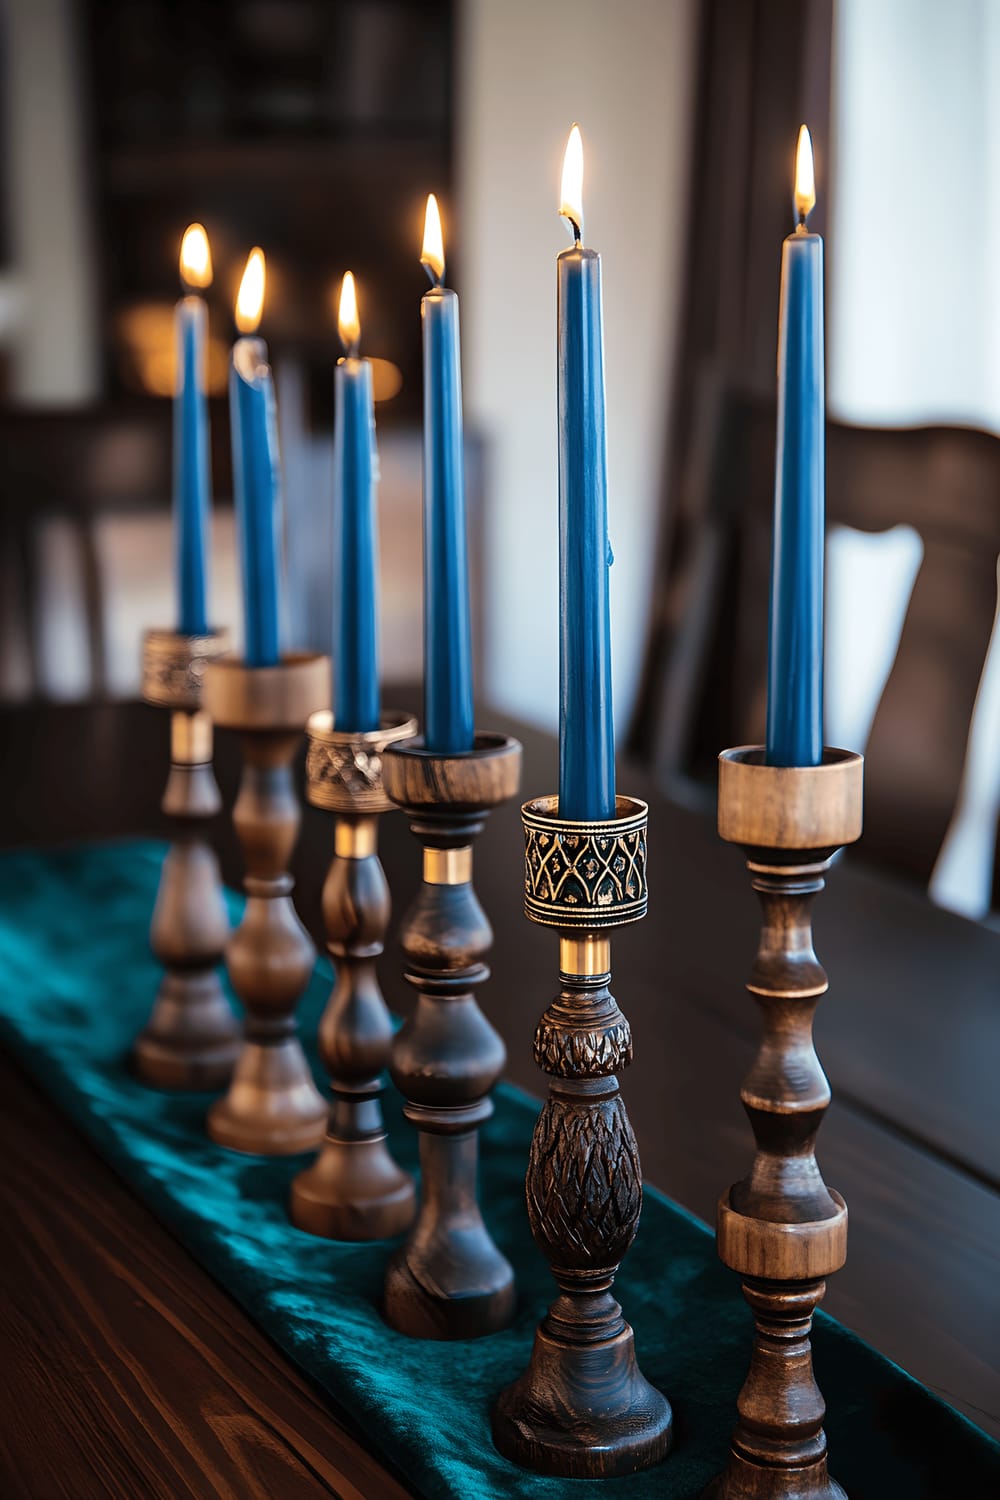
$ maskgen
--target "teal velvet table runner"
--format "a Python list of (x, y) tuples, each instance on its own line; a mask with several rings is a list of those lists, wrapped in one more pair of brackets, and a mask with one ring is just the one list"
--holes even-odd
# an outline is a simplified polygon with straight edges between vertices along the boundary
[[(159, 976), (146, 939), (164, 846), (131, 842), (46, 853), (20, 852), (0, 857), (0, 1029), (4, 1042), (114, 1168), (278, 1345), (349, 1415), (422, 1497), (485, 1497), (667, 1497), (693, 1500), (723, 1462), (750, 1347), (751, 1322), (733, 1276), (717, 1262), (712, 1239), (698, 1221), (647, 1188), (639, 1234), (617, 1282), (617, 1294), (635, 1330), (641, 1368), (675, 1405), (676, 1445), (664, 1463), (641, 1475), (607, 1482), (540, 1479), (502, 1460), (491, 1445), (488, 1416), (493, 1397), (525, 1365), (535, 1324), (550, 1300), (554, 1284), (529, 1234), (523, 1191), (526, 1156), (536, 1105), (509, 1086), (497, 1088), (495, 1116), (482, 1133), (482, 1199), (491, 1231), (515, 1268), (521, 1300), (512, 1328), (488, 1339), (454, 1343), (419, 1342), (389, 1330), (378, 1316), (382, 1271), (390, 1247), (335, 1244), (293, 1229), (286, 1218), (287, 1185), (303, 1160), (239, 1157), (211, 1143), (202, 1131), (208, 1096), (172, 1096), (145, 1088), (128, 1073), (126, 1051), (149, 1011)], [(818, 1378), (827, 1400), (832, 1470), (854, 1500), (996, 1500), (1000, 1495), (1000, 1449), (986, 1435), (831, 1319), (818, 1315), (814, 1344)], [(325, 1083), (311, 1044), (330, 986), (330, 968), (320, 963), (299, 1013), (320, 1085)], [(406, 1167), (416, 1168), (415, 1138), (390, 1089), (386, 1110), (392, 1148)]]

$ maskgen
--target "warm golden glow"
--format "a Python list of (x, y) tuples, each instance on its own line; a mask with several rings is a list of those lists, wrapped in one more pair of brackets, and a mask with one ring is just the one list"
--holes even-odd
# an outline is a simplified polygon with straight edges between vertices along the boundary
[(376, 403), (388, 401), (394, 398), (402, 388), (403, 382), (402, 372), (396, 364), (384, 358), (369, 358), (369, 364), (371, 369), (373, 389), (373, 398)]
[(352, 271), (348, 271), (344, 274), (340, 295), (338, 319), (338, 329), (340, 338), (345, 350), (349, 354), (356, 351), (360, 341), (361, 330), (355, 281)]
[(266, 275), (265, 258), (262, 250), (255, 247), (249, 255), (240, 285), (236, 302), (235, 317), (236, 325), (240, 333), (246, 335), (255, 333), (261, 321), (264, 301)]
[(444, 279), (445, 264), (442, 227), (439, 209), (435, 195), (430, 193), (427, 200), (421, 262), (428, 270), (436, 284), (440, 284)]
[(573, 224), (575, 237), (582, 240), (583, 232), (583, 152), (581, 132), (578, 125), (574, 123), (569, 135), (563, 162), (559, 213)]
[(213, 275), (210, 248), (206, 232), (202, 224), (196, 223), (187, 227), (182, 240), (180, 254), (180, 272), (182, 280), (189, 289), (205, 289), (212, 283)]
[(804, 123), (800, 128), (796, 153), (795, 178), (795, 205), (797, 214), (800, 220), (806, 219), (815, 205), (816, 199), (813, 154), (810, 132)]

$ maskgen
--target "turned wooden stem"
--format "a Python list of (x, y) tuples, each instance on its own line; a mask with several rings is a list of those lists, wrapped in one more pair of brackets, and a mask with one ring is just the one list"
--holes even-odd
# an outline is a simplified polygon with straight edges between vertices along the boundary
[(672, 1440), (670, 1404), (644, 1378), (636, 1361), (633, 1332), (611, 1292), (615, 1274), (638, 1229), (642, 1196), (641, 1171), (637, 1146), (615, 1074), (633, 1060), (630, 1026), (610, 991), (610, 940), (605, 928), (634, 919), (645, 911), (645, 805), (619, 797), (617, 820), (578, 825), (558, 819), (554, 799), (541, 799), (525, 807), (527, 914), (548, 926), (579, 921), (583, 927), (560, 926), (560, 992), (541, 1019), (533, 1043), (536, 1063), (549, 1076), (549, 1093), (533, 1134), (526, 1184), (529, 1219), (535, 1241), (549, 1261), (560, 1292), (538, 1329), (528, 1370), (501, 1394), (493, 1414), (493, 1439), (506, 1457), (540, 1472), (571, 1477), (608, 1477), (631, 1473), (663, 1458)]
[(329, 950), (334, 960), (337, 980), (319, 1026), (319, 1052), (330, 1076), (333, 1101), (326, 1137), (316, 1161), (292, 1181), (290, 1217), (299, 1228), (334, 1239), (360, 1241), (394, 1237), (409, 1228), (416, 1211), (413, 1179), (396, 1164), (388, 1150), (380, 1103), (383, 1070), (388, 1066), (394, 1028), (377, 979), (376, 962), (382, 953), (390, 912), (390, 892), (377, 851), (378, 817), (392, 807), (381, 787), (381, 757), (390, 743), (416, 734), (416, 721), (405, 715), (388, 716), (382, 729), (365, 735), (334, 731), (330, 714), (315, 715), (308, 726), (307, 795), (313, 805), (335, 811), (334, 854), (323, 889), (323, 915)]
[(314, 1082), (298, 1037), (294, 1011), (311, 977), (316, 953), (292, 903), (293, 878), (287, 871), (299, 830), (301, 814), (290, 767), (309, 713), (328, 692), (324, 657), (290, 658), (274, 668), (248, 668), (231, 660), (212, 664), (206, 676), (206, 692), (218, 724), (239, 729), (244, 767), (232, 819), (244, 853), (246, 902), (243, 918), (226, 946), (226, 961), (233, 988), (246, 1010), (245, 1039), (228, 1092), (209, 1112), (208, 1130), (213, 1139), (233, 1150), (264, 1155), (291, 1154), (318, 1146), (325, 1132), (327, 1107)]
[(739, 1274), (756, 1326), (751, 1368), (737, 1402), (738, 1417), (727, 1467), (705, 1494), (714, 1500), (843, 1500), (843, 1491), (828, 1474), (823, 1400), (814, 1376), (810, 1340), (813, 1313), (824, 1295), (826, 1278), (842, 1266), (846, 1256), (847, 1210), (841, 1197), (825, 1185), (815, 1157), (816, 1136), (831, 1095), (813, 1045), (812, 1026), (816, 1006), (829, 984), (813, 947), (811, 911), (836, 847), (859, 837), (861, 820), (861, 757), (828, 750), (819, 768), (776, 768), (765, 765), (761, 750), (726, 751), (720, 776), (720, 833), (746, 848), (748, 868), (764, 914), (758, 951), (747, 987), (760, 1007), (762, 1043), (740, 1094), (755, 1137), (756, 1152), (747, 1176), (732, 1187), (719, 1204), (718, 1245), (722, 1261)]
[(513, 1271), (488, 1234), (477, 1200), (478, 1128), (493, 1113), (489, 1093), (505, 1063), (504, 1044), (477, 1005), (475, 990), (490, 974), (485, 961), (493, 935), (472, 887), (472, 845), (491, 808), (517, 792), (521, 746), (503, 736), (477, 735), (473, 750), (464, 756), (434, 756), (416, 740), (393, 747), (384, 758), (386, 792), (409, 814), (413, 831), (423, 846), (423, 884), (400, 932), (409, 981), (417, 991), (417, 1007), (393, 1041), (391, 1077), (406, 1099), (405, 1114), (420, 1132), (421, 1192), (416, 1223), (387, 1270), (384, 1309), (388, 1323), (411, 1336), (449, 1339), (478, 1337), (506, 1326), (515, 1309)]
[(201, 707), (201, 677), (206, 662), (226, 648), (227, 638), (221, 633), (196, 638), (165, 631), (150, 631), (143, 642), (143, 691), (148, 702), (171, 708), (171, 767), (161, 806), (174, 828), (174, 839), (165, 858), (150, 931), (151, 948), (165, 970), (149, 1020), (133, 1045), (132, 1064), (142, 1081), (167, 1090), (217, 1090), (227, 1084), (240, 1046), (240, 1030), (217, 975), (229, 929), (218, 863), (201, 830), (221, 810), (221, 800), (212, 769), (212, 722)]

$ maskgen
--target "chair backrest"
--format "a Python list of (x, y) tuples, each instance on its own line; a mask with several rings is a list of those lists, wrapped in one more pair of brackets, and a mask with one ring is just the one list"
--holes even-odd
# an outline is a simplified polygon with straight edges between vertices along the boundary
[[(994, 622), (1000, 542), (1000, 439), (973, 429), (930, 427), (885, 430), (829, 422), (827, 429), (827, 523), (878, 533), (905, 522), (919, 534), (924, 550), (890, 675), (878, 706), (867, 747), (865, 855), (928, 881), (957, 803), (973, 709)], [(707, 773), (717, 750), (728, 744), (761, 741), (764, 727), (769, 569), (775, 438), (775, 402), (723, 388), (709, 391), (685, 496), (684, 543), (661, 593), (633, 738), (665, 777)]]
[[(30, 692), (44, 693), (41, 639), (46, 586), (40, 552), (42, 525), (55, 517), (67, 523), (77, 552), (83, 591), (84, 618), (80, 625), (86, 636), (92, 696), (101, 697), (106, 691), (103, 584), (95, 540), (95, 521), (104, 514), (164, 511), (170, 502), (172, 415), (169, 401), (147, 401), (62, 410), (0, 409), (0, 553), (5, 567), (16, 572), (26, 640)], [(212, 422), (215, 485), (228, 484), (228, 442), (221, 422)]]

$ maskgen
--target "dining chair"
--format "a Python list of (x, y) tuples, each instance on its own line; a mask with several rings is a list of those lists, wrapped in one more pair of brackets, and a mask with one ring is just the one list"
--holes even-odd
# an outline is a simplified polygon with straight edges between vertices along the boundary
[(4, 408), (0, 413), (0, 555), (18, 584), (20, 620), (25, 638), (29, 697), (46, 696), (46, 677), (43, 648), (44, 615), (51, 602), (53, 580), (45, 574), (45, 528), (54, 521), (60, 521), (75, 554), (82, 595), (79, 629), (86, 644), (89, 696), (100, 698), (108, 691), (104, 619), (104, 587), (97, 542), (97, 526), (102, 515), (163, 511), (169, 504), (172, 418), (169, 401), (139, 401), (65, 409)]
[[(867, 428), (831, 421), (827, 424), (827, 523), (867, 533), (881, 533), (905, 523), (919, 535), (923, 550), (896, 650), (865, 747), (866, 765), (864, 857), (928, 883), (958, 801), (973, 710), (994, 625), (1000, 545), (1000, 439), (982, 431), (959, 427)], [(630, 736), (631, 749), (650, 762), (664, 784), (710, 778), (720, 748), (764, 739), (769, 578), (776, 419), (775, 402), (707, 377), (702, 387), (669, 560), (654, 602), (644, 673)]]

